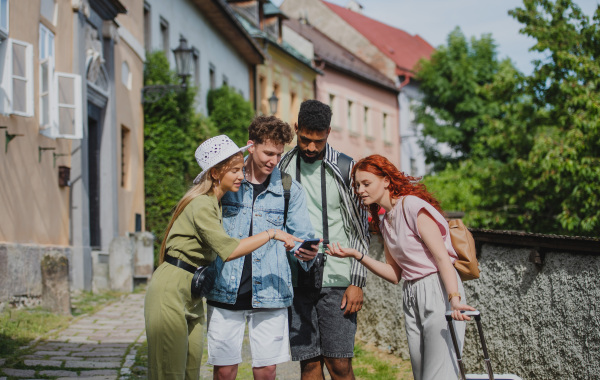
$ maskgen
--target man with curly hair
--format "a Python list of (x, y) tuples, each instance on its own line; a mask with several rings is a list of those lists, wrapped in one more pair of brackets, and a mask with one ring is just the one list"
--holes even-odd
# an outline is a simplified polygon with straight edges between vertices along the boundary
[[(246, 322), (248, 323), (254, 379), (275, 379), (276, 365), (290, 360), (289, 343), (288, 307), (292, 304), (293, 292), (290, 265), (288, 261), (299, 262), (304, 270), (308, 269), (317, 252), (298, 248), (288, 256), (282, 244), (273, 243), (265, 245), (247, 256), (225, 263), (218, 258), (213, 264), (218, 273), (214, 288), (207, 297), (208, 333), (208, 364), (214, 365), (214, 379), (236, 379), (238, 365), (242, 360), (241, 351)], [(273, 116), (257, 116), (249, 127), (249, 154), (244, 165), (244, 179), (238, 192), (227, 192), (221, 200), (224, 228), (230, 236), (241, 238), (272, 229), (282, 229), (301, 239), (312, 238), (314, 234), (307, 210), (306, 199), (300, 183), (290, 179), (288, 211), (285, 219), (285, 188), (278, 165), (283, 153), (285, 144), (292, 142), (293, 134), (290, 125)]]
[[(356, 259), (325, 256), (322, 250), (310, 272), (313, 276), (304, 276), (302, 271), (298, 271), (297, 281), (294, 285), (294, 298), (290, 314), (290, 342), (293, 360), (300, 361), (302, 379), (323, 379), (323, 365), (327, 367), (332, 379), (354, 379), (351, 359), (353, 355), (357, 313), (362, 308), (364, 287), (366, 280), (366, 270)], [(332, 113), (330, 107), (318, 100), (307, 100), (301, 104), (296, 128), (297, 146), (282, 158), (280, 165), (282, 171), (290, 174), (301, 183), (306, 193), (309, 213), (317, 237), (323, 237), (323, 251), (327, 243), (339, 243), (344, 247), (351, 247), (367, 255), (369, 243), (367, 212), (361, 207), (359, 199), (350, 185), (349, 174), (355, 162), (351, 158), (334, 149), (327, 143)]]

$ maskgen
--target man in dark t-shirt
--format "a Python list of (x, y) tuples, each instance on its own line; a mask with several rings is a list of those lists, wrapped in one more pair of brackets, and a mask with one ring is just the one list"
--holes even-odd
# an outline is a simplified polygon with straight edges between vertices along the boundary
[[(317, 252), (317, 246), (311, 251), (298, 248), (287, 254), (283, 245), (273, 242), (263, 246), (250, 255), (225, 263), (217, 259), (214, 264), (218, 272), (214, 288), (207, 297), (208, 309), (208, 364), (214, 365), (214, 379), (235, 379), (241, 358), (241, 349), (246, 323), (248, 323), (254, 379), (274, 379), (277, 364), (290, 360), (289, 344), (288, 307), (292, 304), (293, 292), (289, 260), (298, 261), (304, 270), (308, 269)], [(257, 116), (249, 127), (249, 154), (244, 165), (244, 179), (238, 193), (229, 192), (222, 198), (223, 224), (229, 236), (240, 238), (271, 230), (283, 230), (301, 239), (313, 238), (313, 234), (304, 193), (300, 184), (294, 180), (291, 184), (287, 218), (284, 218), (285, 201), (282, 175), (277, 166), (283, 153), (285, 144), (292, 142), (293, 134), (289, 125), (273, 116)]]

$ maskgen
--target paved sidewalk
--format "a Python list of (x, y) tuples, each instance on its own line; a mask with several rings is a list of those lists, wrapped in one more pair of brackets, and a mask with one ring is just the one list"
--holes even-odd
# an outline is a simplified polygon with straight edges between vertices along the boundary
[(19, 368), (8, 368), (0, 361), (0, 380), (4, 380), (8, 377), (31, 379), (40, 378), (51, 379), (88, 378), (109, 380), (118, 378), (125, 379), (129, 377), (139, 345), (145, 341), (143, 308), (144, 294), (130, 294), (120, 300), (109, 305), (94, 314), (77, 319), (67, 328), (48, 340), (44, 341), (34, 342), (28, 350), (29, 354), (23, 356)]
[[(11, 367), (5, 365), (4, 359), (0, 359), (0, 380), (15, 379), (65, 379), (80, 378), (102, 380), (146, 378), (145, 374), (140, 377), (132, 376), (133, 366), (138, 349), (146, 340), (143, 311), (144, 299), (145, 294), (130, 294), (93, 314), (78, 318), (66, 329), (54, 335), (50, 334), (50, 339), (43, 341), (35, 341), (25, 350), (28, 354), (21, 357), (19, 365)], [(295, 380), (300, 378), (298, 361), (278, 364), (277, 373), (277, 380)], [(212, 366), (206, 365), (206, 339), (200, 377), (203, 380), (212, 379)], [(252, 362), (247, 337), (243, 345), (243, 360), (247, 363)], [(136, 373), (146, 373), (147, 368), (134, 368)], [(239, 374), (240, 379), (248, 376)]]

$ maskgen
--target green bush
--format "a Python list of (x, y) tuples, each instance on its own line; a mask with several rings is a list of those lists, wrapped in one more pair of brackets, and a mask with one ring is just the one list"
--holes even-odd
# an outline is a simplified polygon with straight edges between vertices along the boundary
[[(155, 235), (155, 264), (157, 259), (164, 232), (170, 218), (172, 210), (191, 184), (194, 178), (200, 171), (194, 157), (195, 150), (200, 143), (215, 134), (210, 121), (195, 112), (194, 103), (196, 89), (189, 85), (183, 92), (171, 91), (156, 101), (144, 103), (144, 141), (146, 229)], [(144, 85), (178, 85), (180, 82), (174, 72), (170, 70), (168, 60), (162, 51), (148, 53), (144, 73)]]
[(224, 86), (218, 89), (209, 90), (207, 97), (207, 108), (210, 116), (210, 120), (217, 130), (219, 134), (224, 134), (228, 136), (239, 146), (245, 146), (248, 140), (248, 127), (251, 122), (254, 115), (254, 111), (250, 102), (245, 100), (242, 96), (233, 89), (227, 86)]

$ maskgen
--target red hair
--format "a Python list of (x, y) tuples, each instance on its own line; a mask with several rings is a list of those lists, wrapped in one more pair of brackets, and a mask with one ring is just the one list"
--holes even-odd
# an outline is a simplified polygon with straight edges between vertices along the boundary
[[(425, 185), (419, 182), (420, 178), (408, 176), (401, 172), (386, 158), (380, 155), (372, 155), (358, 161), (353, 168), (352, 173), (352, 180), (355, 192), (358, 194), (358, 185), (355, 179), (356, 171), (366, 171), (379, 177), (388, 178), (390, 182), (388, 189), (390, 193), (391, 198), (397, 199), (403, 196), (410, 195), (417, 196), (430, 204), (443, 214), (443, 212), (438, 201), (427, 190)], [(367, 207), (371, 217), (371, 223), (372, 227), (376, 232), (380, 233), (380, 222), (378, 213), (380, 209), (380, 205), (373, 203)]]

